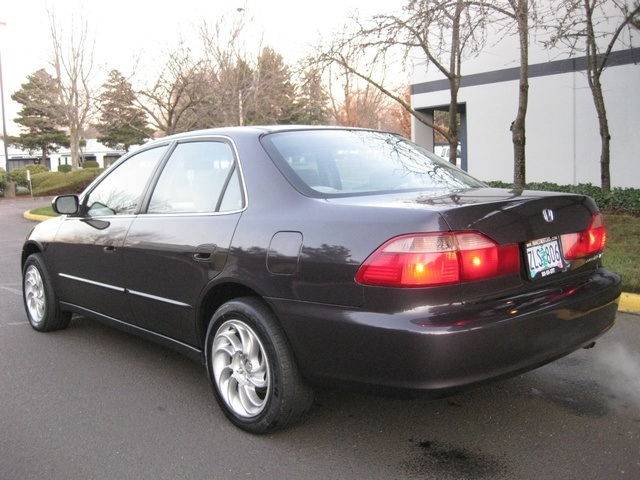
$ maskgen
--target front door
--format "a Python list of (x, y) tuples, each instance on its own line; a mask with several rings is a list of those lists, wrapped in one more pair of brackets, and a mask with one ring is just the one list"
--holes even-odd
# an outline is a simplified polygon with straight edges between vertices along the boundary
[(52, 271), (59, 272), (54, 280), (60, 300), (76, 307), (121, 321), (132, 322), (123, 276), (123, 248), (125, 237), (136, 215), (146, 185), (167, 147), (156, 147), (137, 154), (110, 170), (83, 199), (80, 214), (76, 216), (68, 216), (62, 221), (54, 242), (47, 247), (46, 256), (52, 264)]

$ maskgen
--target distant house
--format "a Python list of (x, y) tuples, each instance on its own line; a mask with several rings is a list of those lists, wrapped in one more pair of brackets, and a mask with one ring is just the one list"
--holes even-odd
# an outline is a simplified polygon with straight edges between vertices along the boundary
[[(114, 150), (105, 146), (94, 139), (90, 139), (86, 141), (86, 146), (82, 148), (82, 161), (92, 160), (97, 161), (100, 167), (107, 167), (113, 163), (125, 153), (120, 150)], [(8, 159), (4, 159), (4, 152), (0, 152), (0, 168), (10, 171), (16, 168), (20, 168), (30, 164), (39, 164), (43, 161), (40, 152), (30, 152), (8, 147)], [(61, 148), (58, 152), (47, 155), (47, 167), (52, 171), (57, 171), (59, 165), (71, 164), (71, 153), (69, 149)]]
[[(585, 71), (585, 58), (569, 55), (568, 50), (546, 50), (533, 40), (542, 36), (543, 32), (531, 32), (529, 60), (529, 105), (526, 123), (526, 180), (530, 182), (548, 181), (563, 184), (591, 183), (600, 186), (600, 140), (597, 116)], [(510, 127), (516, 115), (518, 98), (519, 52), (516, 35), (501, 40), (489, 38), (486, 47), (477, 58), (467, 60), (462, 63), (463, 75), (459, 96), (459, 107), (461, 114), (461, 167), (484, 181), (499, 180), (509, 182), (513, 181), (513, 148)], [(611, 183), (613, 187), (640, 187), (640, 150), (637, 139), (640, 128), (640, 48), (629, 48), (619, 41), (602, 78), (607, 112), (611, 133)], [(448, 83), (434, 65), (424, 66), (415, 69), (411, 87), (413, 107), (428, 115), (437, 110), (448, 109), (449, 99)], [(416, 142), (433, 151), (435, 146), (432, 130), (414, 119), (412, 136)], [(622, 40), (628, 44), (629, 38), (626, 32)]]

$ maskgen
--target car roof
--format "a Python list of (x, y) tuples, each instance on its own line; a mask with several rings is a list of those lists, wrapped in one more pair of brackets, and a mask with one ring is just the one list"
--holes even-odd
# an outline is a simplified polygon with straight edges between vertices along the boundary
[(356, 127), (350, 127), (323, 125), (257, 125), (255, 126), (243, 126), (219, 127), (207, 129), (203, 129), (180, 133), (167, 136), (156, 139), (158, 141), (178, 140), (184, 138), (188, 138), (200, 136), (217, 135), (225, 135), (232, 136), (244, 133), (252, 133), (259, 135), (269, 133), (285, 131), (308, 130), (319, 130), (323, 129), (330, 130), (367, 130)]

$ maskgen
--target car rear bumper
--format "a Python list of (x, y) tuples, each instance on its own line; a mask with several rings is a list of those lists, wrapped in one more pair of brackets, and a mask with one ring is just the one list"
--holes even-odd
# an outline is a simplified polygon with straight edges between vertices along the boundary
[(433, 396), (445, 395), (473, 385), (531, 370), (588, 345), (613, 326), (621, 290), (619, 277), (603, 268), (587, 276), (581, 276), (562, 286), (487, 302), (464, 305), (428, 306), (390, 313), (379, 313), (328, 305), (270, 299), (272, 304), (283, 325), (298, 360), (301, 371), (310, 381), (340, 385), (354, 384), (381, 389), (420, 391)]

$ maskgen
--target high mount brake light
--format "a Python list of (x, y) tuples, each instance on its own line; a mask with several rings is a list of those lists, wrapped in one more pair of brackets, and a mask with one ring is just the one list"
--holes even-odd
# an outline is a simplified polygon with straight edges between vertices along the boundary
[(468, 282), (506, 275), (520, 273), (520, 252), (517, 244), (499, 245), (487, 237), (477, 232), (452, 232), (448, 233), (418, 234), (397, 237), (385, 243), (371, 255), (361, 266), (356, 275), (356, 281), (366, 285), (401, 287), (421, 287)]
[(565, 234), (561, 236), (561, 241), (565, 259), (570, 260), (576, 259), (600, 253), (604, 250), (606, 243), (606, 228), (604, 224), (604, 219), (601, 213), (597, 213), (592, 216), (588, 229), (575, 233)]

